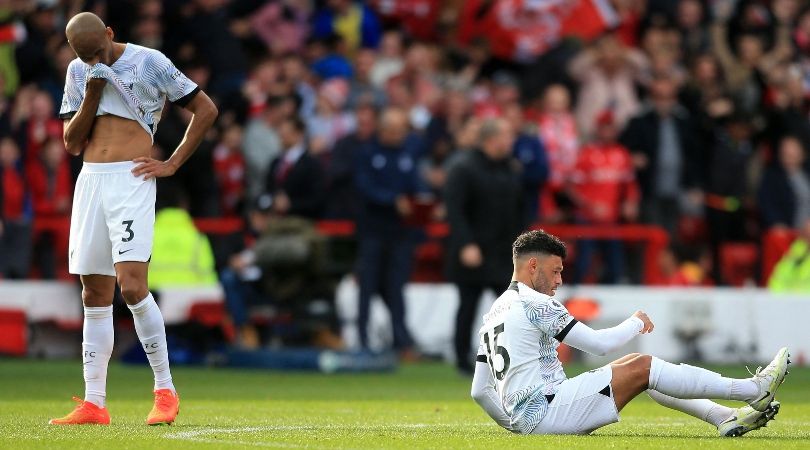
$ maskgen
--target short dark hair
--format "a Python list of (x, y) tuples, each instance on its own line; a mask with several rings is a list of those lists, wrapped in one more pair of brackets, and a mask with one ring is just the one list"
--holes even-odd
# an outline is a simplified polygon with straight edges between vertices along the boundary
[(284, 118), (284, 122), (290, 123), (296, 131), (305, 136), (307, 129), (306, 125), (302, 119), (296, 116)]
[(512, 248), (513, 259), (516, 260), (521, 257), (533, 253), (538, 253), (546, 255), (554, 255), (559, 257), (565, 259), (567, 255), (567, 251), (564, 243), (557, 237), (542, 230), (535, 230), (524, 232), (515, 239)]

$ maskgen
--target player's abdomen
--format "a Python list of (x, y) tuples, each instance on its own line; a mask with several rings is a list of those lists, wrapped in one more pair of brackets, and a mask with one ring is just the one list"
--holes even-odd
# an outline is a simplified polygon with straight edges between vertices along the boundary
[(103, 163), (127, 161), (143, 156), (150, 156), (152, 145), (151, 138), (138, 122), (112, 115), (104, 115), (96, 117), (91, 136), (84, 152), (84, 162)]

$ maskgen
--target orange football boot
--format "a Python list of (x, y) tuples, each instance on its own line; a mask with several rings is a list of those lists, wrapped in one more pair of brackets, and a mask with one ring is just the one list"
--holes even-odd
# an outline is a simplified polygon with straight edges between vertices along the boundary
[(73, 400), (78, 403), (74, 410), (65, 417), (50, 420), (48, 424), (55, 425), (78, 425), (87, 424), (110, 425), (110, 416), (107, 409), (98, 406), (91, 402), (83, 400), (74, 396)]
[(179, 411), (179, 395), (169, 389), (154, 390), (155, 398), (154, 405), (146, 420), (147, 425), (153, 425), (170, 424), (174, 422)]

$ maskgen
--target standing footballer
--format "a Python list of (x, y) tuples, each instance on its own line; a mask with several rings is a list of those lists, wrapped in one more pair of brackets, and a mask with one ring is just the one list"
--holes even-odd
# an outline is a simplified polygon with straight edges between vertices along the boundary
[[(749, 379), (733, 379), (705, 369), (685, 364), (675, 365), (649, 355), (630, 354), (607, 365), (572, 378), (566, 377), (555, 350), (561, 342), (590, 353), (601, 355), (618, 348), (640, 334), (652, 332), (654, 325), (646, 314), (639, 311), (615, 327), (595, 330), (573, 318), (553, 297), (562, 280), (561, 275), (566, 248), (559, 239), (542, 231), (532, 231), (520, 235), (513, 243), (514, 278), (508, 290), (497, 299), (484, 319), (472, 390), (473, 399), (502, 427), (519, 434), (585, 434), (619, 420), (619, 411), (635, 397), (645, 391), (659, 404), (691, 415), (715, 426), (721, 436), (738, 436), (766, 425), (777, 413), (780, 405), (773, 397), (785, 376), (789, 362), (787, 348), (781, 349), (770, 364)], [(735, 409), (713, 402), (709, 398), (744, 401), (748, 405)]]
[[(109, 424), (111, 418), (105, 405), (107, 366), (113, 347), (112, 301), (116, 280), (134, 319), (136, 331), (154, 373), (154, 405), (145, 422), (150, 425), (173, 423), (179, 410), (179, 399), (171, 378), (163, 317), (147, 286), (148, 264), (151, 254), (155, 213), (156, 178), (171, 176), (190, 157), (219, 113), (210, 98), (182, 73), (159, 51), (132, 44), (113, 42), (114, 32), (93, 13), (76, 14), (67, 24), (65, 36), (78, 57), (69, 64), (59, 117), (65, 120), (64, 139), (67, 152), (77, 156), (84, 151), (84, 163), (75, 188), (69, 244), (69, 272), (80, 275), (84, 308), (83, 351), (85, 398), (65, 417), (51, 420), (50, 424)], [(194, 114), (185, 135), (169, 159), (160, 162), (149, 157), (155, 132), (166, 98)]]

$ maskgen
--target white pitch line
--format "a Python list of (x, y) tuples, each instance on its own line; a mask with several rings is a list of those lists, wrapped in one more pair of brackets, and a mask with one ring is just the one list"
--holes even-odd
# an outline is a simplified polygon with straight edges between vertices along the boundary
[(492, 425), (488, 423), (468, 424), (440, 424), (412, 423), (411, 424), (391, 425), (286, 425), (228, 428), (204, 428), (200, 429), (167, 433), (165, 437), (171, 439), (203, 443), (279, 448), (335, 448), (334, 446), (322, 447), (307, 445), (302, 446), (280, 442), (254, 442), (238, 440), (220, 439), (215, 439), (208, 437), (214, 434), (226, 434), (247, 433), (267, 431), (303, 431), (336, 430), (381, 431), (395, 431), (401, 429), (459, 428), (474, 426), (474, 427)]

